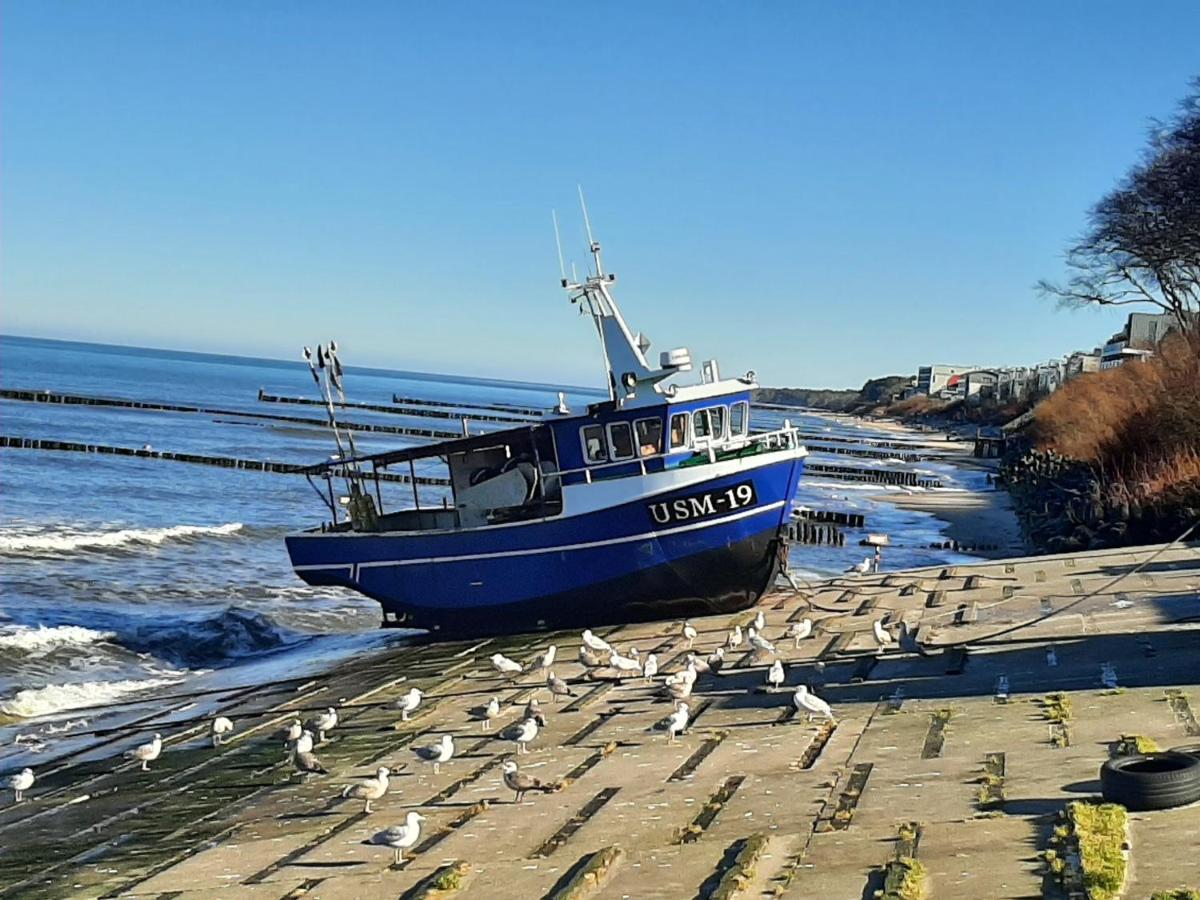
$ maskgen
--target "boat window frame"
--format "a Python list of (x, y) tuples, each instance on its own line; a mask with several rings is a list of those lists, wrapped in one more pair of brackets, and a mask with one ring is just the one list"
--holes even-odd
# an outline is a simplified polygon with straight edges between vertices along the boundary
[[(717, 406), (706, 407), (705, 411), (709, 412), (709, 420), (711, 432), (710, 439), (714, 442), (721, 442), (727, 439), (728, 434), (727, 429), (729, 417), (729, 410), (727, 406), (723, 405), (715, 405)], [(715, 427), (718, 425), (717, 418), (713, 413), (717, 413), (720, 418), (719, 420), (720, 428)]]
[[(589, 466), (596, 465), (601, 465), (609, 461), (609, 450), (607, 429), (603, 423), (593, 422), (581, 426), (579, 431), (582, 456), (585, 465)], [(603, 454), (601, 458), (593, 459), (588, 448), (588, 437), (587, 432), (591, 429), (598, 429), (602, 443), (601, 449)]]
[[(677, 450), (686, 448), (690, 445), (691, 427), (691, 413), (686, 411), (676, 412), (671, 414), (668, 424), (668, 443), (669, 451)], [(674, 430), (675, 419), (683, 419), (683, 425), (682, 432), (679, 443), (675, 443)]]
[[(623, 420), (607, 423), (606, 432), (608, 440), (609, 461), (624, 461), (638, 458), (638, 446), (636, 442), (632, 422)], [(630, 451), (628, 455), (617, 455), (616, 443), (612, 433), (618, 428), (624, 428), (627, 432)]]
[[(749, 422), (749, 402), (744, 400), (731, 404), (730, 409), (729, 429), (731, 438), (743, 437), (747, 434)], [(736, 433), (734, 430), (734, 417), (740, 414), (740, 421)]]
[[(652, 457), (663, 453), (663, 421), (661, 417), (654, 416), (636, 419), (633, 423), (633, 429), (634, 443), (638, 457)], [(652, 422), (658, 428), (658, 437), (651, 451), (647, 453), (645, 449), (649, 444), (643, 442), (640, 432), (640, 426)]]
[[(711, 417), (709, 414), (709, 408), (692, 410), (691, 421), (693, 443), (698, 443), (701, 441), (713, 442), (713, 438)], [(706, 424), (706, 434), (700, 434), (696, 424), (702, 414)]]

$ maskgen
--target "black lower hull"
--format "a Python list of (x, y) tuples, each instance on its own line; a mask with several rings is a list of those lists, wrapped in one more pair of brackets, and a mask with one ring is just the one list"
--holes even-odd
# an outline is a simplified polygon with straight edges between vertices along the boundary
[(414, 607), (395, 608), (393, 600), (374, 596), (384, 608), (384, 626), (426, 629), (444, 636), (478, 636), (589, 627), (735, 612), (752, 606), (772, 585), (786, 555), (786, 544), (773, 529), (719, 549), (707, 551), (610, 580), (591, 583), (588, 587), (510, 604), (456, 608), (452, 610)]

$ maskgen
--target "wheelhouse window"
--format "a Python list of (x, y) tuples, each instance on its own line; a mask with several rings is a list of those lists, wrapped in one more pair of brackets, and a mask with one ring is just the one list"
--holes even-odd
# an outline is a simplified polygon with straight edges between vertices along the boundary
[(748, 419), (748, 402), (742, 401), (734, 404), (731, 408), (730, 427), (730, 433), (731, 437), (740, 437), (745, 435), (747, 431)]
[(693, 434), (697, 440), (710, 438), (713, 435), (709, 411), (708, 409), (695, 411), (692, 416)]
[(662, 451), (662, 421), (657, 418), (636, 420), (635, 425), (635, 432), (640, 456), (644, 457), (656, 455)]
[(585, 461), (589, 464), (603, 463), (608, 461), (608, 446), (603, 425), (585, 425), (581, 430)]
[(629, 422), (618, 422), (608, 425), (611, 453), (611, 459), (616, 460), (632, 459), (635, 455), (632, 430)]
[(713, 440), (722, 440), (725, 436), (725, 426), (727, 415), (727, 409), (723, 406), (719, 406), (708, 409), (711, 418), (712, 432)]
[(675, 449), (686, 446), (688, 441), (688, 423), (689, 417), (687, 413), (678, 413), (671, 416), (670, 448)]

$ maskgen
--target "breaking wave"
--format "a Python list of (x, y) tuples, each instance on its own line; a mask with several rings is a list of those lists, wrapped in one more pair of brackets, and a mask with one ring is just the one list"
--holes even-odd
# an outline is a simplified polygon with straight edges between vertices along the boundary
[(118, 640), (121, 645), (134, 652), (150, 654), (171, 664), (195, 668), (226, 664), (238, 659), (285, 648), (307, 637), (281, 627), (267, 615), (238, 607), (228, 607), (217, 615), (204, 619), (181, 619), (175, 623), (166, 624), (159, 622), (120, 631)]
[(0, 534), (0, 552), (25, 553), (53, 553), (83, 549), (99, 549), (118, 548), (130, 545), (159, 545), (167, 541), (208, 536), (226, 536), (242, 531), (243, 523), (229, 523), (215, 526), (178, 525), (159, 528), (139, 528), (110, 531), (94, 531), (60, 530), (37, 533), (18, 533)]
[(115, 637), (115, 633), (110, 631), (101, 631), (80, 626), (68, 625), (49, 627), (39, 626), (17, 626), (15, 630), (0, 633), (0, 650), (14, 650), (29, 653), (38, 653), (62, 647), (84, 646), (110, 640)]
[(135, 693), (181, 682), (185, 672), (154, 678), (55, 684), (21, 690), (12, 697), (0, 703), (0, 713), (23, 718), (32, 718), (65, 710), (85, 708), (107, 704)]

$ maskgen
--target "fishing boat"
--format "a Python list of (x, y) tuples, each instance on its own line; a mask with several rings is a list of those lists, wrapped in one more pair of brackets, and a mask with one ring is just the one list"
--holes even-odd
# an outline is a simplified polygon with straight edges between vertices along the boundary
[[(606, 271), (588, 225), (588, 241), (594, 267), (582, 281), (567, 278), (560, 251), (561, 286), (596, 325), (607, 367), (609, 398), (573, 414), (562, 395), (556, 409), (504, 430), (370, 455), (357, 454), (352, 446), (306, 472), (332, 516), (318, 527), (285, 537), (294, 570), (308, 584), (351, 588), (381, 603), (384, 625), (427, 629), (444, 634), (488, 634), (572, 627), (734, 611), (753, 604), (786, 568), (788, 526), (806, 451), (792, 425), (759, 433), (750, 429), (751, 392), (757, 385), (754, 373), (722, 379), (716, 360), (702, 363), (698, 384), (677, 384), (675, 377), (693, 368), (686, 348), (663, 351), (655, 367), (649, 360), (649, 340), (629, 329), (613, 295), (614, 275)], [(417, 484), (433, 467), (449, 474), (442, 503), (422, 503)], [(399, 480), (412, 490), (399, 507), (383, 491)]]

